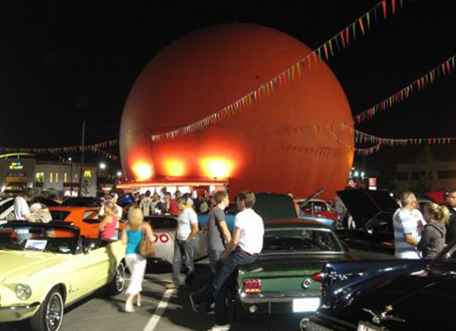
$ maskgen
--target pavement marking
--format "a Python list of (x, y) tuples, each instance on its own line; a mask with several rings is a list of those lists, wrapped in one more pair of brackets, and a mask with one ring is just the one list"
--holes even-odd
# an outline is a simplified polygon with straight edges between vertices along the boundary
[(150, 318), (143, 331), (153, 331), (156, 327), (157, 326), (159, 321), (166, 309), (168, 305), (170, 299), (175, 290), (171, 289), (167, 289), (164, 293), (152, 317)]

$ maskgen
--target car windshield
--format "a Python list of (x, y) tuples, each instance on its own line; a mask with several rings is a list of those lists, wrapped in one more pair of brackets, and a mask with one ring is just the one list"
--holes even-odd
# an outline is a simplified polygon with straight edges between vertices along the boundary
[(24, 250), (50, 252), (64, 254), (70, 254), (75, 253), (78, 243), (78, 237), (77, 232), (67, 229), (59, 227), (45, 226), (46, 227), (28, 226), (23, 227), (17, 226), (11, 226), (5, 224), (0, 227), (0, 250), (13, 250), (22, 251)]
[(293, 228), (295, 229), (267, 229), (264, 236), (263, 252), (295, 252), (299, 253), (306, 252), (316, 253), (321, 252), (343, 252), (343, 249), (332, 232), (322, 229)]

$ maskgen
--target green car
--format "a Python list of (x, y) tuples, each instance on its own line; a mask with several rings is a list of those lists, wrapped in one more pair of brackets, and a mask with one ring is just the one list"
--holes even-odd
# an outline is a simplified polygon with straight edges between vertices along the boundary
[(235, 291), (229, 291), (224, 309), (227, 321), (238, 319), (248, 316), (285, 315), (300, 318), (303, 322), (320, 307), (321, 291), (321, 271), (325, 263), (332, 261), (349, 260), (351, 258), (347, 250), (331, 229), (315, 221), (295, 220), (272, 221), (265, 224), (265, 229), (263, 250), (256, 262), (241, 268), (232, 287)]

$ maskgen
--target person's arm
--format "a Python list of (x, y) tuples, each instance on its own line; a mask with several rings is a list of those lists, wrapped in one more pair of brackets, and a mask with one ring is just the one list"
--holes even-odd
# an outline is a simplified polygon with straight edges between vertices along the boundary
[(186, 240), (191, 240), (195, 238), (199, 231), (199, 229), (197, 215), (195, 212), (188, 212), (189, 218), (190, 216), (191, 232), (189, 236), (188, 236)]
[(126, 228), (122, 231), (121, 236), (121, 241), (125, 246), (127, 243), (127, 232), (126, 234), (127, 229)]
[(406, 233), (404, 236), (405, 241), (409, 244), (413, 246), (417, 246), (418, 243), (415, 237), (410, 233)]
[(240, 228), (236, 226), (233, 232), (231, 239), (226, 247), (222, 258), (224, 258), (228, 257), (233, 250), (238, 246), (240, 237), (241, 230)]
[(447, 244), (449, 244), (456, 239), (456, 216), (454, 216), (452, 215), (449, 220), (448, 228), (447, 232), (448, 231), (446, 236), (447, 240), (446, 239)]
[(231, 241), (231, 237), (232, 237), (229, 229), (227, 225), (225, 220), (220, 220), (222, 221), (219, 221), (220, 230), (221, 230), (224, 240), (225, 243), (229, 243)]
[(154, 234), (152, 227), (148, 223), (144, 223), (143, 228), (146, 235), (149, 241), (153, 242), (155, 241)]

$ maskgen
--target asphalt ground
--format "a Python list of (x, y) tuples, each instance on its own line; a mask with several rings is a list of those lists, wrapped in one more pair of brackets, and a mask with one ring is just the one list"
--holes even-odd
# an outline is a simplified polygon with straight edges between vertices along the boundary
[[(190, 290), (166, 290), (165, 285), (171, 281), (171, 275), (167, 266), (160, 268), (155, 268), (154, 272), (147, 275), (143, 285), (143, 301), (141, 307), (137, 307), (135, 313), (127, 313), (123, 312), (125, 296), (121, 295), (114, 297), (106, 297), (100, 292), (93, 295), (66, 310), (62, 330), (67, 331), (85, 331), (89, 330), (104, 331), (158, 331), (209, 330), (213, 324), (213, 316), (202, 313), (197, 313), (192, 310), (188, 297)], [(288, 318), (277, 319), (268, 317), (252, 320), (243, 320), (231, 326), (231, 331), (248, 330), (273, 330), (284, 331), (299, 330), (298, 321)], [(208, 270), (207, 261), (202, 261), (197, 264), (197, 279), (194, 287), (199, 287), (207, 281)], [(31, 330), (26, 323), (7, 323), (0, 325), (0, 331), (20, 331)], [(363, 259), (374, 259), (391, 258), (391, 256), (354, 251), (353, 255)]]

